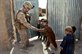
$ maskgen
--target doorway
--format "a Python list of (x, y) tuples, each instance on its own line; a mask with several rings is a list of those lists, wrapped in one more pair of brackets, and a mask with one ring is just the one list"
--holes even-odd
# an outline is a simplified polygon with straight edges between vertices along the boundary
[(37, 20), (46, 19), (47, 19), (47, 0), (38, 0), (39, 2), (39, 19)]

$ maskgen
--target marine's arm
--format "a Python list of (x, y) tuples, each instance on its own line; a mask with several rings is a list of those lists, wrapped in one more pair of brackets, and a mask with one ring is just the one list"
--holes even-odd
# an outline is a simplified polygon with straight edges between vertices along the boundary
[(17, 15), (17, 18), (20, 22), (21, 23), (26, 27), (29, 29), (36, 30), (37, 31), (39, 29), (35, 27), (30, 24), (26, 21), (25, 14), (21, 12)]

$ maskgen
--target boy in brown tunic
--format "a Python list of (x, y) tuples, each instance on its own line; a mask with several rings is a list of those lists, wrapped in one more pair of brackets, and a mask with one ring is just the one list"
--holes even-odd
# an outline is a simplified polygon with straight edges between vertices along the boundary
[(44, 32), (47, 38), (46, 51), (50, 45), (50, 42), (57, 50), (57, 44), (55, 40), (56, 40), (55, 37), (55, 35), (52, 29), (50, 29), (52, 28), (48, 26), (48, 21), (46, 20), (42, 22), (42, 24), (44, 27), (44, 28), (39, 30), (40, 32)]

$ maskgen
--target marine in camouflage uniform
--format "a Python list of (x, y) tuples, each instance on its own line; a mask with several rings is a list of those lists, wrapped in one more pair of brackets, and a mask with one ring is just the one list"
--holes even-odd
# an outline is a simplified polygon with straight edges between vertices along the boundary
[(28, 23), (25, 17), (26, 17), (26, 12), (27, 12), (31, 9), (32, 9), (33, 6), (32, 5), (29, 1), (27, 1), (23, 4), (23, 8), (17, 12), (15, 20), (15, 25), (16, 29), (19, 34), (20, 38), (19, 45), (22, 47), (26, 47), (29, 43), (28, 35), (27, 34), (26, 29), (31, 29), (37, 31), (38, 31), (38, 29), (30, 24), (29, 25), (29, 21)]

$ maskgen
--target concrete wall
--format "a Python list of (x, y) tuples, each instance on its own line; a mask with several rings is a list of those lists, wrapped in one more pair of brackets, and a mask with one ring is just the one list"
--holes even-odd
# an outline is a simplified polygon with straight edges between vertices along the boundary
[(12, 24), (10, 10), (10, 1), (9, 0), (5, 1), (6, 0), (0, 0), (0, 49), (0, 54), (4, 54), (2, 53), (1, 52), (5, 51), (4, 52), (6, 51), (4, 50), (8, 51), (7, 50), (11, 49), (10, 40), (9, 42), (9, 37), (11, 37), (13, 35), (12, 30), (13, 32), (12, 28)]
[(62, 38), (64, 35), (64, 28), (69, 25), (73, 25), (76, 26), (77, 30), (76, 31), (76, 35), (78, 39), (80, 35), (80, 20), (82, 13), (82, 3), (81, 5), (82, 0), (48, 0), (48, 18), (49, 24), (52, 28), (55, 33), (56, 33), (57, 37)]

